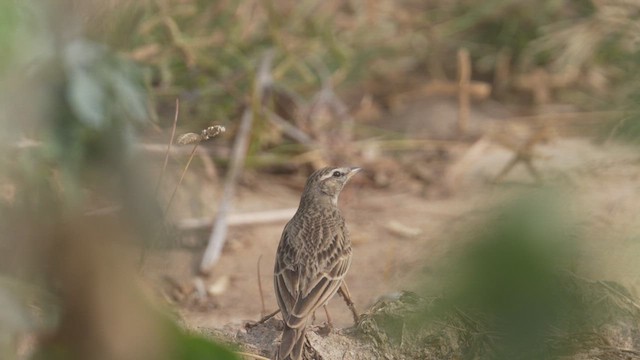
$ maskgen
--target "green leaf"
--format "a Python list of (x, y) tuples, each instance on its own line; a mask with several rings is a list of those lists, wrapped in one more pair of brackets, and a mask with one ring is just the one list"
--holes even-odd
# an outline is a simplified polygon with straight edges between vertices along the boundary
[(116, 99), (115, 102), (120, 105), (124, 113), (123, 115), (130, 117), (132, 120), (141, 121), (147, 118), (147, 110), (144, 92), (138, 84), (132, 80), (135, 76), (132, 71), (114, 72), (111, 81)]
[(106, 95), (99, 78), (92, 76), (89, 72), (82, 70), (76, 70), (69, 74), (68, 100), (78, 119), (85, 124), (95, 129), (103, 127), (105, 122), (105, 111), (104, 104)]
[(186, 360), (239, 360), (239, 357), (233, 352), (225, 347), (199, 335), (191, 333), (181, 328), (172, 321), (166, 318), (173, 351), (171, 358), (175, 359)]
[(231, 351), (211, 341), (195, 335), (183, 334), (180, 338), (176, 340), (176, 351), (174, 357), (175, 359), (188, 360), (238, 360), (239, 358)]

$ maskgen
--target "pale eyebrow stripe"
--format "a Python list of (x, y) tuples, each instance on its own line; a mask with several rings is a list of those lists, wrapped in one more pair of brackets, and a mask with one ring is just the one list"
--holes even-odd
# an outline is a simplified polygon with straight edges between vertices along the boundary
[(325, 175), (320, 178), (320, 180), (323, 180), (329, 178), (333, 176), (333, 172), (339, 169), (333, 169)]

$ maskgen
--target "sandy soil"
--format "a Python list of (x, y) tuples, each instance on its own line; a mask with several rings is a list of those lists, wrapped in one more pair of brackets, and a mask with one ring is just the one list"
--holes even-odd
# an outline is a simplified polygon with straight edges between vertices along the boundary
[[(443, 252), (435, 236), (451, 217), (470, 205), (463, 200), (427, 201), (415, 193), (365, 188), (354, 183), (342, 193), (340, 204), (352, 235), (354, 254), (352, 266), (347, 277), (348, 285), (358, 307), (363, 308), (368, 306), (378, 297), (404, 289), (411, 289), (413, 280), (421, 271), (429, 266), (429, 258)], [(275, 253), (285, 221), (266, 225), (246, 226), (231, 229), (224, 255), (207, 281), (207, 285), (228, 283), (221, 294), (214, 299), (214, 308), (210, 311), (203, 312), (187, 308), (181, 310), (182, 314), (192, 326), (219, 327), (227, 323), (259, 318), (261, 310), (257, 271), (259, 258), (265, 305), (267, 312), (277, 309), (272, 286), (272, 272)], [(193, 250), (185, 249), (157, 250), (146, 263), (151, 277), (171, 276), (181, 283), (189, 283), (193, 276), (193, 271), (201, 256), (202, 248)], [(264, 210), (297, 207), (300, 192), (277, 185), (277, 179), (269, 178), (268, 183), (252, 189), (242, 188), (239, 195), (242, 202), (236, 207), (236, 211), (251, 211), (259, 208)], [(351, 318), (342, 300), (334, 299), (329, 306), (335, 324), (340, 327), (349, 324)], [(400, 236), (387, 228), (395, 225), (420, 234), (413, 236)], [(324, 321), (324, 315), (318, 319)]]

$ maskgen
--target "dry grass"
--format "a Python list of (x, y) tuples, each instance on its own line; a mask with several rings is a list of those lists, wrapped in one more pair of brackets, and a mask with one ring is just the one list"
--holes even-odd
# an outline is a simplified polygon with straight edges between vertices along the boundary
[[(639, 70), (634, 55), (638, 50), (637, 27), (638, 5), (627, 1), (568, 2), (544, 1), (535, 4), (512, 0), (491, 0), (481, 5), (471, 1), (343, 1), (232, 0), (213, 2), (165, 0), (154, 0), (132, 6), (126, 15), (111, 9), (102, 23), (113, 24), (100, 34), (128, 56), (149, 67), (147, 82), (162, 113), (177, 96), (181, 99), (186, 117), (182, 123), (191, 128), (211, 123), (212, 119), (233, 131), (243, 105), (251, 96), (254, 70), (264, 50), (273, 48), (275, 55), (273, 70), (274, 94), (268, 106), (272, 111), (257, 119), (247, 165), (283, 164), (315, 147), (314, 132), (326, 132), (312, 116), (319, 112), (315, 109), (328, 88), (338, 94), (348, 112), (357, 113), (364, 105), (375, 109), (373, 117), (381, 117), (398, 93), (419, 89), (428, 80), (455, 80), (457, 68), (452, 60), (460, 49), (468, 49), (472, 79), (491, 79), (495, 96), (522, 103), (529, 95), (535, 104), (547, 104), (563, 99), (589, 111), (607, 109), (622, 103), (639, 90), (627, 75)], [(252, 156), (264, 150), (270, 151), (271, 161), (251, 161)], [(129, 29), (128, 37), (118, 36), (123, 29)], [(322, 104), (320, 113), (333, 110)]]

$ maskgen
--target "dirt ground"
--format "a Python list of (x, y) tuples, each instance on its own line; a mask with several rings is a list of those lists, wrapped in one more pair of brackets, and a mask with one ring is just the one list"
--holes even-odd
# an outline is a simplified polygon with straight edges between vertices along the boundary
[[(455, 232), (469, 219), (484, 212), (507, 190), (529, 186), (535, 182), (523, 166), (519, 164), (498, 186), (490, 182), (514, 154), (488, 133), (465, 144), (447, 146), (445, 159), (433, 167), (439, 167), (427, 181), (410, 170), (408, 166), (398, 167), (406, 176), (392, 177), (389, 186), (372, 186), (377, 169), (369, 169), (343, 191), (339, 203), (351, 232), (353, 245), (353, 262), (346, 279), (357, 307), (364, 310), (381, 297), (416, 288), (417, 280), (426, 275), (443, 259), (456, 241)], [(640, 253), (640, 245), (637, 241), (640, 207), (640, 155), (637, 148), (617, 143), (599, 144), (586, 137), (557, 136), (549, 141), (536, 146), (536, 167), (547, 182), (559, 185), (579, 219), (578, 223), (587, 235), (581, 240), (584, 263), (579, 265), (582, 272), (594, 278), (620, 281), (634, 291), (640, 283), (640, 270), (635, 261)], [(223, 255), (204, 285), (211, 295), (205, 302), (174, 301), (177, 310), (187, 327), (214, 329), (260, 318), (262, 309), (258, 281), (262, 283), (265, 312), (277, 309), (272, 286), (272, 271), (275, 252), (285, 220), (266, 224), (231, 227)], [(247, 171), (238, 190), (234, 213), (296, 208), (305, 178), (302, 174), (272, 175)], [(145, 264), (145, 273), (155, 284), (164, 284), (167, 276), (185, 288), (191, 287), (208, 232), (191, 234), (185, 241), (201, 246), (180, 246), (154, 251)], [(177, 217), (212, 216), (219, 193), (216, 183), (199, 173), (197, 167), (187, 179), (175, 207)], [(336, 296), (328, 306), (335, 325), (339, 328), (352, 325), (351, 316), (343, 302)], [(495, 118), (476, 107), (471, 118), (485, 128), (497, 126)], [(455, 112), (442, 111), (449, 103), (439, 104), (440, 122), (455, 116)], [(394, 127), (403, 121), (402, 114), (398, 114)], [(324, 314), (319, 314), (316, 323), (325, 322)], [(421, 119), (435, 118), (427, 113)], [(411, 114), (419, 113), (421, 109), (412, 109)]]
[[(412, 278), (416, 276), (422, 267), (428, 267), (428, 259), (441, 251), (433, 234), (441, 233), (440, 229), (452, 215), (438, 212), (440, 208), (452, 209), (466, 206), (462, 200), (457, 204), (450, 201), (429, 203), (409, 192), (393, 191), (376, 191), (356, 186), (349, 187), (342, 195), (341, 207), (352, 234), (354, 253), (352, 266), (347, 277), (348, 285), (357, 305), (362, 308), (367, 307), (378, 297), (404, 289), (411, 289)], [(205, 327), (219, 327), (227, 323), (260, 318), (261, 307), (257, 273), (258, 260), (261, 256), (260, 267), (266, 308), (268, 312), (277, 309), (272, 286), (272, 272), (275, 253), (285, 221), (272, 224), (231, 229), (226, 250), (211, 276), (210, 284), (228, 282), (221, 294), (214, 299), (215, 308), (205, 313), (184, 308), (181, 312), (189, 324)], [(168, 274), (182, 281), (189, 281), (195, 264), (200, 260), (201, 251), (171, 250), (155, 254), (150, 261)], [(290, 207), (297, 206), (299, 193), (283, 188), (278, 189), (274, 179), (269, 179), (269, 189), (243, 190), (240, 196), (245, 201), (263, 201), (264, 209), (284, 203)], [(345, 306), (340, 300), (334, 299), (329, 306), (336, 326), (347, 326), (351, 318)], [(394, 222), (421, 233), (412, 237), (401, 237), (389, 231), (386, 226)], [(277, 194), (278, 200), (268, 199)]]

